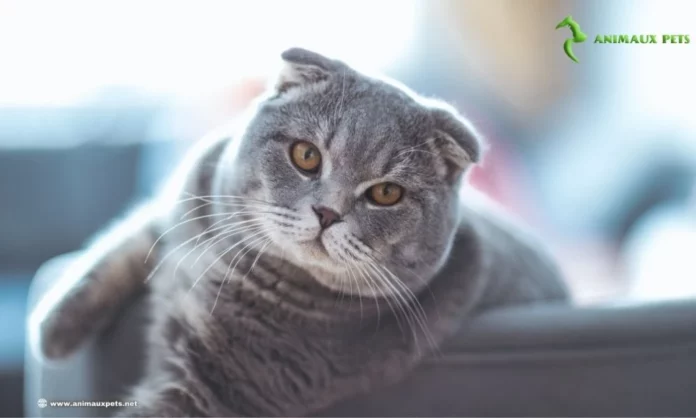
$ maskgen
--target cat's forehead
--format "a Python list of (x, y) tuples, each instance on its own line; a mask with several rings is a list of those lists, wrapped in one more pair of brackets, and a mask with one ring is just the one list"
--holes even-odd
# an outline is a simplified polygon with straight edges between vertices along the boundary
[(335, 175), (358, 177), (375, 178), (389, 172), (411, 170), (416, 177), (427, 173), (431, 154), (426, 143), (433, 130), (428, 110), (417, 98), (395, 86), (380, 80), (368, 79), (358, 75), (345, 81), (338, 79), (328, 85), (293, 98), (272, 109), (273, 125), (287, 137), (315, 142), (331, 163)]
[(374, 146), (402, 148), (406, 146), (413, 146), (417, 142), (422, 142), (431, 130), (427, 109), (416, 100), (392, 86), (376, 82), (366, 82), (362, 80), (355, 80), (342, 87), (340, 82), (314, 94), (308, 94), (300, 99), (284, 103), (279, 110), (278, 118), (273, 118), (280, 128), (290, 137), (314, 140), (324, 140), (339, 148), (350, 145), (370, 148)]
[(340, 115), (336, 132), (342, 132), (345, 139), (352, 137), (359, 137), (376, 142), (385, 142), (395, 147), (410, 145), (415, 141), (422, 140), (422, 136), (430, 130), (429, 119), (425, 110), (417, 101), (392, 86), (372, 81), (362, 88), (357, 88), (353, 95), (345, 99), (344, 108)]
[[(425, 113), (425, 109), (420, 103), (417, 96), (399, 88), (398, 86), (379, 80), (358, 78), (353, 85), (354, 89), (352, 92), (351, 102), (348, 110), (359, 111), (363, 110), (366, 117), (386, 123), (403, 123), (418, 117), (422, 117)], [(338, 89), (333, 89), (334, 94)]]
[[(343, 110), (334, 127), (325, 138), (326, 149), (344, 176), (352, 174), (357, 177), (374, 178), (397, 172), (412, 171), (412, 175), (420, 177), (428, 165), (428, 149), (426, 145), (430, 129), (430, 122), (423, 107), (407, 96), (387, 90), (365, 91), (346, 100)], [(418, 150), (420, 146), (425, 153), (413, 153), (408, 150)]]

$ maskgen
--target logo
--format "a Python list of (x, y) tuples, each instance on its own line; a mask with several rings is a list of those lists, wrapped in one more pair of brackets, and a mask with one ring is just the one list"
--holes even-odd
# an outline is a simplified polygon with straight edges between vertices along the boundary
[(628, 34), (612, 35), (597, 35), (595, 39), (594, 43), (605, 44), (609, 43), (610, 44), (658, 44), (658, 39), (661, 39), (662, 44), (690, 44), (690, 35), (686, 34), (665, 34), (658, 38), (658, 35), (654, 34), (626, 35)]
[(42, 398), (40, 399), (39, 399), (37, 403), (39, 408), (43, 408), (47, 407), (48, 404), (46, 399)]
[[(597, 34), (594, 40), (594, 44), (689, 44), (691, 39), (689, 34), (668, 34), (659, 35), (655, 34)], [(585, 42), (588, 36), (582, 32), (578, 23), (573, 18), (569, 15), (556, 25), (556, 30), (567, 26), (571, 32), (572, 38), (567, 38), (563, 45), (564, 51), (569, 58), (576, 63), (580, 63), (573, 51), (573, 44)]]
[(564, 43), (564, 50), (567, 56), (572, 60), (577, 63), (579, 63), (579, 61), (573, 52), (572, 47), (573, 43), (582, 43), (587, 39), (587, 35), (581, 31), (579, 24), (571, 17), (573, 16), (567, 15), (561, 22), (557, 24), (556, 29), (568, 26), (572, 34), (572, 38), (568, 38)]

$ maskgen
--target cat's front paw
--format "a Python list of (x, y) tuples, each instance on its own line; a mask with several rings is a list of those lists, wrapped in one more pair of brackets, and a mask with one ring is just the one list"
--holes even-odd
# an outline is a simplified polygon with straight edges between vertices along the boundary
[(46, 360), (56, 360), (65, 359), (75, 352), (91, 332), (93, 325), (94, 318), (90, 318), (80, 317), (79, 312), (74, 312), (65, 305), (63, 305), (49, 314), (39, 325), (39, 338), (38, 345), (40, 349), (40, 353)]
[(53, 360), (64, 359), (73, 353), (82, 340), (81, 334), (77, 332), (72, 325), (66, 323), (64, 318), (47, 317), (40, 325), (40, 340), (39, 345), (42, 356), (49, 360)]

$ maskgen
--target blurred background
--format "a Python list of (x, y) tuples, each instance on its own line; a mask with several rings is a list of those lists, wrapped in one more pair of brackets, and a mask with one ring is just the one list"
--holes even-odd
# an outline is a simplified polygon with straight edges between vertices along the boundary
[[(190, 145), (205, 132), (236, 117), (262, 91), (279, 62), (280, 51), (291, 46), (303, 46), (367, 69), (382, 71), (423, 94), (448, 100), (473, 120), (492, 145), (484, 164), (472, 174), (473, 183), (537, 230), (557, 254), (579, 304), (696, 297), (696, 118), (694, 111), (696, 60), (696, 1), (411, 0), (255, 1), (0, 1), (0, 415), (21, 416), (25, 302), (30, 281), (37, 268), (49, 258), (76, 249), (109, 220), (134, 203), (152, 195)], [(594, 45), (596, 34), (691, 34), (691, 45)], [(581, 63), (571, 62), (562, 50), (563, 41), (571, 36), (568, 28), (553, 29), (569, 13), (579, 23), (589, 39), (573, 48)]]

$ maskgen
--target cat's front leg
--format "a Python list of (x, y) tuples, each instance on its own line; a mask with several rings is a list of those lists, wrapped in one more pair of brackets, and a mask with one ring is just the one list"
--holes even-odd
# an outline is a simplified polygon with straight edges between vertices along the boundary
[(148, 207), (143, 207), (103, 234), (71, 264), (35, 308), (29, 320), (33, 347), (39, 355), (52, 360), (65, 358), (75, 351), (86, 339), (95, 334), (111, 322), (117, 312), (132, 298), (144, 289), (146, 279), (152, 268), (152, 262), (146, 263), (148, 253), (152, 248), (158, 235), (155, 231), (154, 221)]
[(216, 415), (201, 397), (183, 383), (179, 384), (171, 381), (159, 384), (153, 381), (145, 381), (136, 387), (134, 391), (134, 399), (137, 399), (138, 405), (133, 407), (123, 408), (116, 413), (115, 417), (202, 417)]

